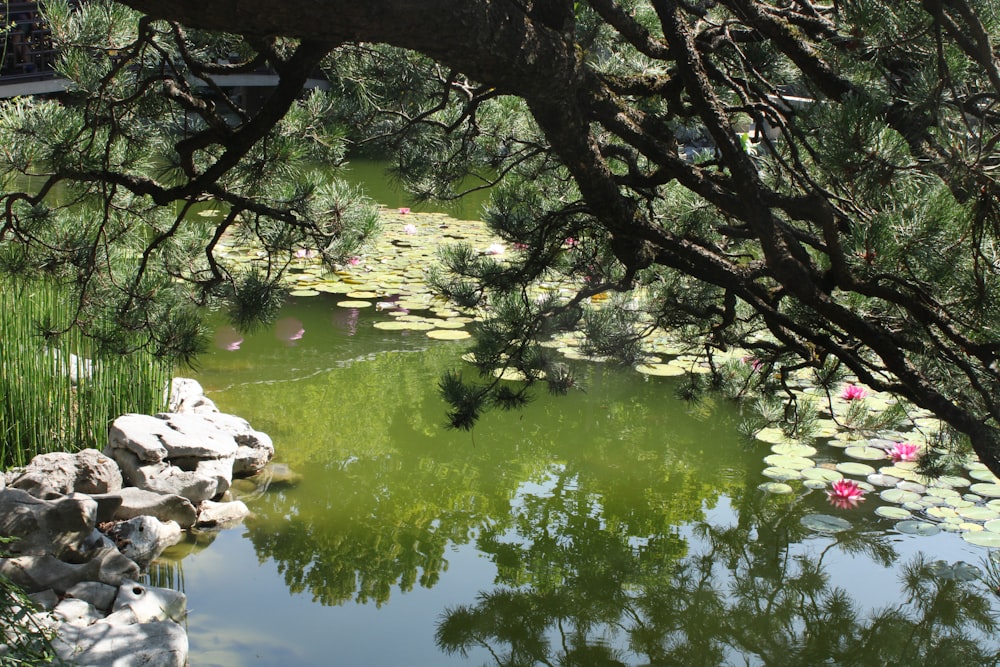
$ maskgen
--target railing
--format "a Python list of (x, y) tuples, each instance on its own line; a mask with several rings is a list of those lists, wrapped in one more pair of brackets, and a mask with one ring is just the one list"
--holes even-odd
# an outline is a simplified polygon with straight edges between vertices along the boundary
[(57, 77), (54, 66), (58, 51), (52, 47), (51, 32), (45, 23), (37, 2), (0, 2), (0, 34), (3, 38), (2, 47), (2, 61), (0, 61), (0, 85), (30, 81), (37, 81)]

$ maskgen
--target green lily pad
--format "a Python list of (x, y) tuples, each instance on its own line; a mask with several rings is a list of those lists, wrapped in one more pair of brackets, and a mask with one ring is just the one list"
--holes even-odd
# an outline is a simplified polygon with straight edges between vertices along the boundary
[(922, 494), (926, 492), (926, 486), (922, 484), (908, 480), (903, 480), (896, 484), (897, 488), (907, 491), (913, 492), (918, 494)]
[(442, 340), (448, 340), (452, 341), (466, 339), (472, 335), (468, 332), (463, 330), (453, 329), (433, 329), (426, 332), (426, 336), (433, 339)]
[(815, 466), (815, 462), (811, 459), (804, 457), (779, 454), (771, 454), (763, 459), (769, 466), (789, 468), (794, 469), (801, 470)]
[(884, 501), (897, 504), (919, 500), (920, 496), (919, 494), (896, 488), (888, 489), (881, 492), (880, 496)]
[(985, 531), (975, 532), (966, 532), (962, 533), (962, 539), (969, 543), (974, 545), (995, 548), (1000, 547), (1000, 533)]
[(891, 506), (880, 506), (875, 509), (875, 514), (876, 514), (885, 518), (896, 520), (903, 520), (912, 518), (912, 513), (902, 508)]
[[(771, 451), (777, 454), (781, 454), (804, 457), (808, 457), (813, 456), (817, 452), (816, 448), (808, 445), (790, 443), (772, 444)], [(761, 439), (758, 432), (757, 438)]]
[(863, 463), (851, 461), (847, 461), (845, 462), (841, 462), (836, 465), (836, 470), (846, 475), (865, 476), (875, 473), (875, 469), (871, 466)]
[(369, 301), (357, 300), (344, 300), (336, 303), (337, 307), (348, 308), (364, 308), (371, 307), (372, 303)]
[(973, 581), (979, 579), (980, 575), (980, 569), (963, 561), (959, 561), (951, 565), (942, 559), (929, 564), (927, 566), (934, 576), (944, 580), (967, 581)]
[[(778, 428), (769, 427), (767, 428), (762, 428), (753, 435), (759, 441), (775, 444), (784, 443), (786, 439), (784, 432)], [(794, 453), (792, 452), (775, 452), (778, 453)]]
[(973, 506), (973, 503), (964, 499), (960, 497), (949, 497), (944, 499), (945, 504), (951, 507), (958, 509), (963, 508), (967, 508)]
[(923, 536), (930, 536), (939, 533), (940, 529), (938, 525), (930, 522), (915, 520), (905, 520), (895, 524), (895, 529), (902, 533)]
[(926, 510), (927, 515), (935, 518), (944, 519), (957, 517), (958, 515), (955, 509), (948, 507), (936, 507), (931, 507)]
[(658, 364), (640, 364), (635, 367), (637, 371), (643, 374), (648, 375), (671, 377), (684, 375), (686, 372), (685, 368), (677, 364), (669, 363), (662, 363)]
[(976, 483), (969, 487), (971, 491), (979, 495), (992, 498), (1000, 498), (1000, 484), (990, 483)]
[(886, 455), (885, 451), (879, 448), (862, 445), (860, 446), (850, 446), (844, 449), (844, 453), (851, 458), (863, 460), (874, 460), (885, 459)]
[(296, 289), (289, 292), (289, 295), (295, 297), (309, 297), (316, 296), (320, 294), (320, 292), (314, 289)]
[(957, 511), (962, 518), (972, 521), (980, 521), (984, 522), (1000, 518), (1000, 512), (987, 507), (974, 505), (969, 507), (958, 508)]
[(800, 523), (806, 528), (815, 532), (824, 533), (835, 533), (850, 529), (853, 524), (849, 521), (840, 517), (822, 514), (813, 514), (802, 517)]
[(781, 481), (802, 479), (802, 475), (801, 471), (789, 468), (785, 468), (772, 466), (764, 469), (762, 472), (763, 475), (770, 478)]
[(988, 531), (1000, 534), (1000, 519), (995, 519), (987, 521), (984, 525), (984, 529)]
[(383, 330), (402, 330), (425, 331), (433, 329), (434, 325), (426, 322), (390, 320), (391, 321), (378, 322), (374, 323), (372, 327)]
[(943, 498), (956, 497), (960, 497), (960, 493), (951, 488), (931, 486), (927, 488), (926, 493), (928, 495)]
[(823, 468), (815, 467), (811, 467), (802, 470), (802, 476), (804, 479), (819, 480), (817, 481), (831, 482), (843, 479), (843, 475), (839, 471)]

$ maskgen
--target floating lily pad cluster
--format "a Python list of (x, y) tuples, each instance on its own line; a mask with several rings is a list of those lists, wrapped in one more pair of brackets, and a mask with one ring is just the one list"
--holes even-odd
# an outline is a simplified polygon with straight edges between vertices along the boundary
[[(799, 487), (805, 490), (827, 490), (832, 502), (842, 507), (859, 506), (856, 500), (830, 490), (841, 480), (845, 480), (867, 498), (878, 498), (871, 508), (875, 515), (892, 522), (898, 532), (917, 535), (932, 535), (945, 531), (957, 533), (970, 544), (1000, 548), (1000, 482), (982, 463), (967, 461), (964, 474), (929, 478), (919, 474), (917, 460), (892, 460), (901, 457), (917, 458), (927, 447), (926, 429), (933, 427), (934, 421), (926, 414), (914, 421), (922, 430), (886, 434), (882, 437), (859, 439), (848, 430), (839, 428), (831, 416), (820, 423), (818, 447), (787, 442), (781, 429), (764, 429), (756, 434), (757, 439), (771, 445), (762, 474), (769, 479), (759, 487), (768, 493), (791, 494)], [(836, 532), (852, 525), (846, 518), (819, 514), (805, 517), (802, 524), (817, 532)], [(870, 393), (852, 400), (871, 401), (871, 410), (885, 409), (889, 400)], [(845, 399), (834, 399), (834, 411), (846, 410)]]

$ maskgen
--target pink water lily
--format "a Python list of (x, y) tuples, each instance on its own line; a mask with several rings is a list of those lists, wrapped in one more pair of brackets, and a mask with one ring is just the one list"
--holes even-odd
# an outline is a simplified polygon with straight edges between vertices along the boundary
[(848, 401), (859, 400), (867, 397), (869, 392), (864, 388), (858, 385), (852, 384), (846, 384), (840, 395), (841, 398)]
[(409, 235), (413, 235), (417, 234), (417, 229), (415, 225), (411, 224), (406, 224), (403, 228), (403, 232)]
[(828, 499), (830, 503), (838, 507), (846, 509), (856, 506), (857, 503), (864, 500), (864, 490), (853, 480), (842, 479), (833, 482), (831, 485), (831, 490), (827, 491)]
[(360, 264), (362, 259), (356, 256), (353, 256), (348, 259), (348, 263), (352, 266), (356, 266)]
[(888, 453), (889, 457), (894, 461), (898, 462), (903, 461), (914, 461), (920, 457), (919, 446), (907, 442), (895, 443)]
[(493, 243), (485, 250), (485, 254), (490, 255), (501, 255), (506, 251), (503, 245), (499, 243)]
[(405, 215), (410, 213), (411, 209), (407, 207), (402, 207), (398, 209), (398, 213), (401, 214)]

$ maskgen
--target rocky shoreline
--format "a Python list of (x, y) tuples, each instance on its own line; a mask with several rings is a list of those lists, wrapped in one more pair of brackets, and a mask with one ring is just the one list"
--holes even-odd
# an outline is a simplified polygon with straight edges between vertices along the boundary
[[(36, 607), (19, 622), (49, 630), (56, 655), (69, 664), (124, 667), (182, 667), (188, 663), (188, 638), (183, 624), (187, 600), (182, 592), (140, 584), (139, 575), (163, 550), (181, 541), (186, 530), (237, 526), (250, 512), (244, 503), (228, 494), (234, 479), (261, 474), (275, 452), (270, 438), (239, 417), (221, 413), (195, 380), (178, 378), (172, 382), (169, 412), (153, 415), (124, 414), (111, 425), (107, 449), (38, 455), (28, 466), (0, 474), (0, 536), (15, 538), (1, 548), (0, 573), (26, 591)], [(0, 635), (0, 659), (9, 649), (4, 638)]]

